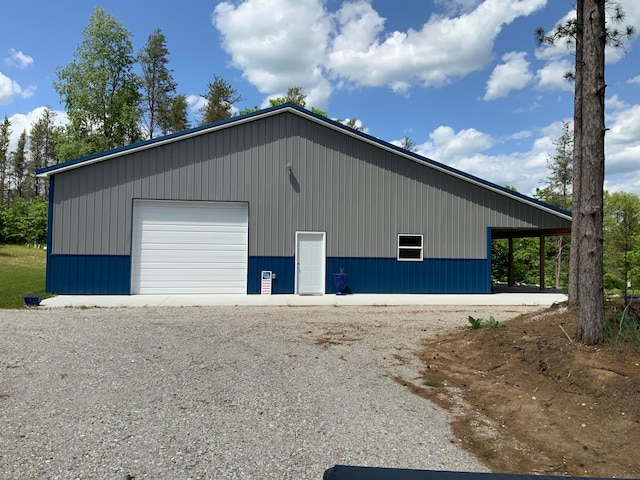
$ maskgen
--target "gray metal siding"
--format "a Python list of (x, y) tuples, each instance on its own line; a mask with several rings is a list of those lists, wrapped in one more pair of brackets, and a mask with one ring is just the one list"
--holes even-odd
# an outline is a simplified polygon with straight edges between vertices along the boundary
[[(486, 227), (533, 228), (567, 227), (569, 222), (542, 210), (403, 157), (292, 113), (285, 112), (261, 119), (178, 141), (56, 174), (53, 224), (52, 253), (130, 255), (132, 202), (133, 198), (187, 200), (240, 201), (249, 203), (249, 255), (254, 256), (292, 256), (294, 252), (294, 231), (327, 231), (327, 255), (351, 257), (395, 257), (397, 233), (424, 233), (424, 258), (486, 258)], [(286, 168), (289, 161), (294, 174), (289, 175)]]

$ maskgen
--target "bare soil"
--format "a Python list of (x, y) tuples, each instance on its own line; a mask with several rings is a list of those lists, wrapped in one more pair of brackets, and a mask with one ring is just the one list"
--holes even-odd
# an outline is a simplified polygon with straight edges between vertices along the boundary
[(453, 429), (463, 446), (472, 452), (495, 472), (530, 474), (640, 478), (640, 354), (606, 346), (584, 346), (573, 341), (578, 315), (562, 306), (555, 306), (540, 313), (526, 314), (505, 322), (507, 329), (462, 329), (424, 341), (424, 348), (419, 354), (423, 367), (419, 378), (395, 378), (413, 391), (449, 410), (455, 417)]

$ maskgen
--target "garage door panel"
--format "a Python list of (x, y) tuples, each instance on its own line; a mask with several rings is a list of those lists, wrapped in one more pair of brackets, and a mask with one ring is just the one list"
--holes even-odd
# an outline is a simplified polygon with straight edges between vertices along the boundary
[(214, 263), (218, 264), (227, 263), (233, 263), (236, 267), (238, 262), (244, 262), (247, 251), (218, 250), (210, 251), (206, 251), (195, 249), (191, 246), (190, 250), (183, 251), (178, 254), (174, 254), (171, 250), (167, 249), (147, 251), (139, 260), (143, 267), (149, 267), (153, 264), (192, 263)]
[[(225, 245), (234, 246), (241, 245), (247, 235), (245, 233), (241, 235), (235, 234), (220, 233), (210, 232), (206, 234), (202, 232), (195, 233), (185, 232), (168, 232), (163, 234), (149, 234), (149, 238), (145, 237), (145, 241), (141, 245), (151, 248), (155, 245), (165, 245), (178, 246), (182, 245), (185, 246), (197, 244), (204, 245), (216, 245), (220, 246)], [(189, 235), (189, 241), (185, 242), (185, 235)]]
[(246, 204), (205, 202), (159, 201), (136, 201), (134, 205), (132, 261), (132, 293), (246, 293), (248, 250), (248, 213)]

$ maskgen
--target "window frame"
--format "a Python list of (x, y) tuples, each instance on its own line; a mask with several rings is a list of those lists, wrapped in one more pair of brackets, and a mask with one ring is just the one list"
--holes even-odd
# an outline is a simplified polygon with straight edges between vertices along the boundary
[[(422, 262), (424, 259), (424, 234), (412, 234), (402, 233), (397, 235), (397, 239), (396, 260), (404, 262)], [(420, 246), (408, 245), (401, 245), (401, 240), (407, 237), (415, 237), (420, 239)], [(401, 257), (401, 252), (411, 251), (415, 251), (419, 249), (419, 257), (409, 258)]]

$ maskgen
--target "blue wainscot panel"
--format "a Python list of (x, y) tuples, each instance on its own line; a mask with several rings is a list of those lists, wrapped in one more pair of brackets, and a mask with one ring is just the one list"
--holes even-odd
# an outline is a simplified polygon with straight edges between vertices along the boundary
[(347, 275), (348, 289), (354, 293), (382, 293), (415, 294), (448, 293), (453, 294), (470, 293), (491, 293), (490, 270), (490, 262), (485, 259), (425, 259), (421, 262), (400, 262), (393, 258), (361, 258), (329, 257), (327, 261), (326, 293), (336, 293), (333, 281), (333, 273), (339, 273), (342, 269)]
[(261, 290), (261, 271), (271, 271), (276, 274), (276, 278), (272, 283), (272, 294), (293, 294), (295, 290), (294, 281), (295, 283), (295, 261), (294, 257), (280, 257), (276, 256), (268, 257), (261, 257), (254, 256), (249, 257), (247, 291), (248, 294), (260, 294)]
[(99, 294), (112, 295), (130, 295), (131, 258), (127, 255), (68, 255), (52, 254), (48, 256), (46, 279), (46, 289), (47, 293), (64, 294), (80, 294), (95, 295)]

